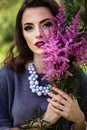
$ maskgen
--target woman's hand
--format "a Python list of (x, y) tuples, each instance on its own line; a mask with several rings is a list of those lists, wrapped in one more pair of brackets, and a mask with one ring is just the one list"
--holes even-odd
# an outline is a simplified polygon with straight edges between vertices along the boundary
[[(44, 120), (50, 123), (50, 125), (51, 125), (57, 122), (60, 117), (61, 117), (60, 114), (56, 113), (52, 108), (51, 110), (51, 103), (49, 103), (46, 111), (43, 117), (43, 121)], [(52, 100), (53, 101), (54, 101), (53, 97)]]
[(57, 93), (59, 94), (57, 94), (49, 93), (48, 95), (52, 98), (50, 99), (49, 97), (48, 101), (50, 104), (50, 109), (52, 109), (56, 114), (61, 116), (67, 119), (68, 120), (78, 124), (79, 123), (83, 121), (84, 121), (85, 118), (84, 115), (79, 106), (77, 99), (73, 98), (75, 97), (71, 98), (71, 96), (70, 96), (61, 90), (55, 87), (53, 87), (53, 90)]

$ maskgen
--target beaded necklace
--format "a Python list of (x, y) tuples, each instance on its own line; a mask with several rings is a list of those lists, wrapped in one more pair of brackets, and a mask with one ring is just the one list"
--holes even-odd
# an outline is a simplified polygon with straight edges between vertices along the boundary
[(29, 86), (32, 92), (37, 94), (39, 96), (43, 95), (47, 95), (49, 91), (49, 85), (47, 86), (40, 86), (39, 83), (38, 78), (38, 74), (36, 72), (34, 65), (34, 63), (29, 63), (28, 65), (29, 77), (28, 78), (30, 86)]

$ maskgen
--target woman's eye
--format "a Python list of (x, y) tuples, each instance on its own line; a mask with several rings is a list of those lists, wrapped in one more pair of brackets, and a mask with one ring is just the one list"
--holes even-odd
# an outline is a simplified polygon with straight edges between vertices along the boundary
[(50, 22), (48, 22), (44, 24), (44, 26), (49, 27), (51, 27), (53, 24)]
[(29, 31), (33, 29), (34, 28), (30, 26), (26, 26), (25, 28), (24, 26), (24, 30)]

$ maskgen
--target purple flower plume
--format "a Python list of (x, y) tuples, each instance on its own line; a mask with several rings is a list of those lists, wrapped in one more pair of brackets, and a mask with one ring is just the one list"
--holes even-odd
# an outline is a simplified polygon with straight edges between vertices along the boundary
[(56, 81), (54, 80), (60, 81), (60, 80), (69, 76), (73, 76), (73, 73), (71, 71), (71, 66), (79, 67), (85, 63), (87, 63), (87, 35), (85, 35), (85, 32), (81, 31), (80, 24), (79, 26), (80, 16), (80, 10), (76, 15), (74, 19), (73, 17), (71, 24), (65, 27), (62, 26), (65, 22), (64, 14), (62, 8), (61, 9), (60, 7), (58, 15), (53, 19), (56, 21), (56, 29), (57, 27), (56, 33), (49, 31), (50, 33), (50, 37), (48, 41), (45, 35), (43, 35), (43, 36), (45, 43), (45, 45), (43, 47), (43, 52), (44, 52), (42, 56), (42, 60), (45, 64), (45, 66), (43, 68), (43, 72), (45, 73), (45, 77), (43, 78), (46, 78), (51, 81)]

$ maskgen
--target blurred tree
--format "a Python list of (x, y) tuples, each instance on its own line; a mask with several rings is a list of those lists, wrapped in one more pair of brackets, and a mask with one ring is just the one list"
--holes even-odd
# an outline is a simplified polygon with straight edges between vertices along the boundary
[[(13, 40), (14, 30), (14, 26), (17, 12), (21, 4), (24, 0), (10, 0), (12, 1), (6, 0), (0, 0), (0, 44), (7, 43), (5, 42), (11, 41)], [(65, 6), (66, 14), (67, 23), (69, 23), (72, 18), (76, 13), (80, 8), (81, 10), (81, 25), (84, 29), (85, 30), (87, 31), (87, 15), (86, 11), (87, 7), (87, 0), (62, 0), (63, 1)], [(59, 4), (61, 0), (56, 0)]]
[(15, 5), (18, 4), (24, 0), (20, 0), (20, 2), (17, 0), (10, 0), (12, 1), (6, 0), (0, 0), (0, 10), (6, 9), (10, 8)]
[(3, 9), (4, 4), (5, 6), (7, 2), (6, 1), (6, 0), (0, 0), (0, 11), (2, 7)]
[(10, 0), (0, 0), (0, 45), (4, 43), (8, 43), (8, 42), (13, 40), (14, 30), (15, 21), (17, 12), (20, 6), (23, 1), (23, 0), (18, 1), (18, 0), (13, 1), (15, 0), (8, 1)]
[(60, 4), (60, 1), (62, 0), (56, 0), (57, 3)]
[(67, 23), (69, 23), (71, 21), (72, 17), (74, 17), (78, 10), (82, 11), (81, 12), (81, 25), (84, 30), (87, 31), (87, 10), (86, 12), (87, 8), (87, 0), (62, 0), (64, 3), (66, 14)]

